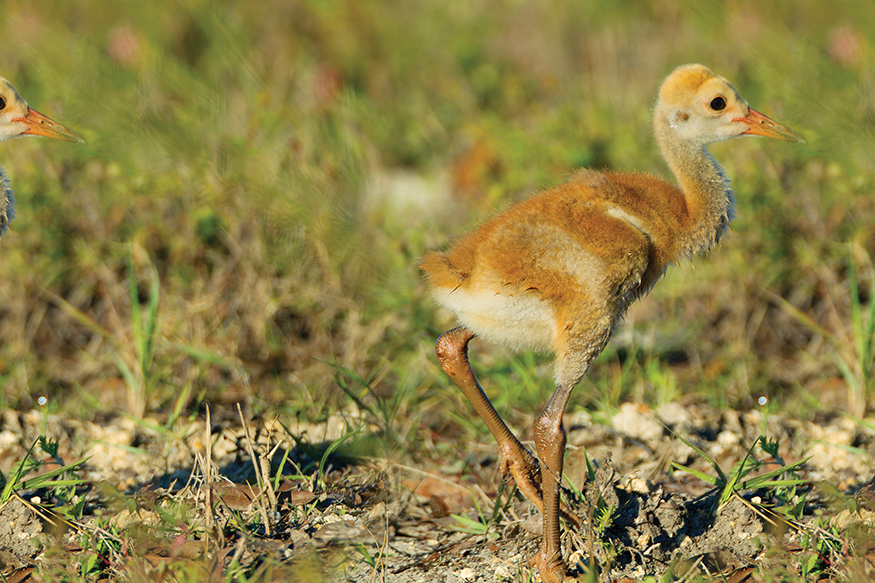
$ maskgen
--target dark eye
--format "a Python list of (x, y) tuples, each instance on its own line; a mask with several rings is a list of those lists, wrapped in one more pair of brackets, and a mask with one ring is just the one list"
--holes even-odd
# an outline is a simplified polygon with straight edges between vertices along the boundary
[(5, 98), (1, 97), (0, 98), (0, 111), (4, 110), (6, 106), (6, 102)]
[(710, 106), (712, 110), (717, 111), (721, 111), (725, 109), (726, 103), (725, 99), (721, 96), (717, 96), (710, 102)]

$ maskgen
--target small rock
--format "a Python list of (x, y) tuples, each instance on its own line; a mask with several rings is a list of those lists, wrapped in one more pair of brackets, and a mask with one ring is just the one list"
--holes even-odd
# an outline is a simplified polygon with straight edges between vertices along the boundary
[(740, 437), (735, 433), (731, 431), (723, 431), (718, 434), (717, 439), (717, 443), (725, 447), (737, 445), (740, 441)]
[(654, 415), (648, 407), (623, 402), (619, 412), (611, 420), (612, 427), (619, 432), (647, 443), (654, 443), (660, 441), (664, 436), (664, 427), (656, 420)]
[(362, 535), (365, 530), (363, 526), (353, 521), (335, 521), (322, 526), (313, 534), (312, 538), (316, 543), (324, 545), (336, 542), (344, 542), (353, 541)]
[(496, 580), (511, 580), (515, 575), (517, 571), (512, 571), (507, 564), (502, 564), (495, 569), (494, 574)]
[(581, 565), (585, 565), (585, 556), (582, 550), (576, 550), (569, 556), (568, 561), (569, 566)]
[(691, 421), (691, 417), (687, 409), (678, 403), (672, 402), (663, 405), (656, 410), (656, 414), (668, 425), (677, 426), (689, 425)]
[(850, 527), (850, 526), (862, 524), (871, 528), (875, 523), (875, 512), (866, 509), (862, 509), (852, 513), (848, 510), (843, 510), (837, 514), (834, 520), (835, 525), (842, 530)]
[(645, 495), (650, 493), (650, 486), (646, 480), (636, 476), (624, 476), (619, 483), (619, 487), (627, 492)]

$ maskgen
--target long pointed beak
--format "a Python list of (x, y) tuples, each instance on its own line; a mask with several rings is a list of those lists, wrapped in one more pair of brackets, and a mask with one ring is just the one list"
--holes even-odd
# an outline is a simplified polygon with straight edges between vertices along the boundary
[(773, 120), (759, 112), (751, 108), (747, 117), (736, 118), (732, 121), (742, 123), (748, 126), (748, 129), (741, 134), (746, 135), (756, 135), (774, 138), (782, 140), (805, 144), (806, 140), (800, 135), (791, 129)]
[(24, 124), (28, 127), (22, 134), (41, 136), (82, 144), (86, 143), (85, 139), (72, 130), (56, 122), (35, 110), (29, 108), (26, 116), (12, 120)]

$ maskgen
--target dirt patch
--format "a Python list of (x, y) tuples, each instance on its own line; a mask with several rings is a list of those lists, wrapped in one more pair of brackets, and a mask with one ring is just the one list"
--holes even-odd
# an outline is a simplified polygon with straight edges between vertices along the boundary
[(30, 507), (22, 500), (18, 498), (11, 498), (0, 510), (0, 567), (6, 573), (25, 567), (29, 564), (29, 559), (37, 554), (41, 547), (39, 536), (43, 533), (42, 523)]
[[(540, 518), (533, 507), (495, 474), (496, 454), (488, 443), (455, 474), (427, 461), (413, 465), (353, 456), (328, 447), (344, 434), (344, 425), (333, 418), (320, 425), (282, 426), (276, 422), (254, 421), (245, 429), (228, 421), (211, 428), (209, 449), (203, 420), (174, 430), (172, 438), (121, 418), (96, 424), (8, 411), (0, 415), (0, 458), (4, 475), (43, 431), (58, 441), (59, 453), (67, 462), (93, 454), (78, 474), (85, 479), (68, 503), (84, 502), (81, 516), (69, 518), (70, 528), (56, 538), (43, 533), (62, 503), (50, 490), (20, 491), (0, 509), (0, 557), (4, 576), (35, 566), (32, 577), (49, 577), (54, 570), (80, 569), (84, 558), (98, 553), (105, 575), (150, 576), (171, 564), (196, 565), (204, 577), (219, 576), (234, 563), (268, 579), (366, 582), (382, 577), (397, 582), (526, 580), (530, 558), (540, 546)], [(604, 580), (633, 581), (653, 574), (700, 572), (744, 582), (753, 572), (813, 565), (815, 574), (868, 573), (873, 569), (866, 556), (874, 506), (868, 482), (873, 460), (872, 431), (840, 416), (816, 423), (764, 418), (760, 414), (714, 411), (698, 405), (672, 406), (659, 411), (625, 405), (608, 426), (593, 424), (586, 413), (568, 417), (569, 439), (567, 503), (585, 522), (579, 531), (563, 526), (563, 552), (573, 572), (581, 575), (595, 559)], [(670, 471), (673, 460), (712, 476), (716, 472), (703, 457), (669, 432), (669, 426), (718, 463), (728, 476), (763, 431), (780, 439), (781, 460), (770, 459), (760, 472), (812, 455), (796, 474), (809, 481), (778, 496), (774, 487), (743, 491), (722, 505), (708, 484), (687, 472)], [(242, 484), (256, 483), (250, 450), (271, 475), (282, 462), (287, 477), (268, 490)], [(586, 479), (588, 458), (595, 469), (595, 479)]]

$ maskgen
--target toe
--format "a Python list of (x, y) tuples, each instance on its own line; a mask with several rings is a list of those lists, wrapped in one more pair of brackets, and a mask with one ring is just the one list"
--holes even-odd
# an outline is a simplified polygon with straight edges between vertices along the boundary
[(541, 580), (547, 583), (563, 583), (567, 577), (567, 568), (562, 558), (560, 553), (551, 553), (549, 557), (543, 548), (539, 552), (534, 555), (530, 561), (533, 566), (537, 566)]

